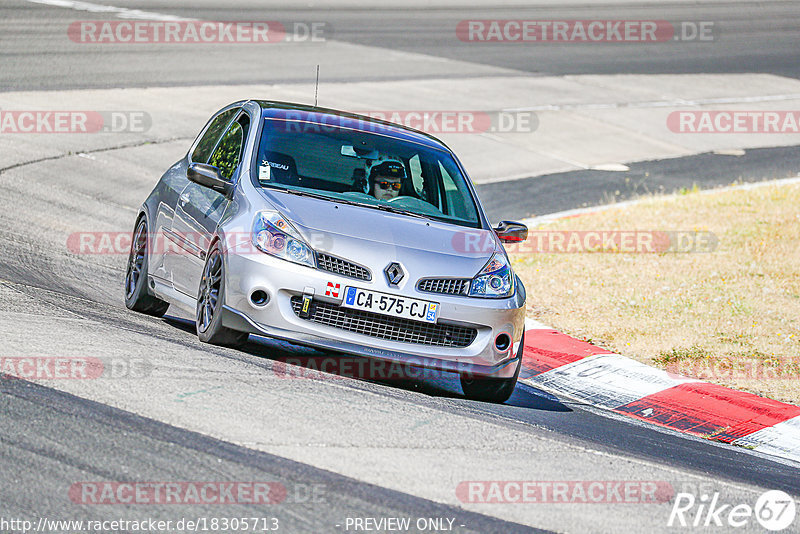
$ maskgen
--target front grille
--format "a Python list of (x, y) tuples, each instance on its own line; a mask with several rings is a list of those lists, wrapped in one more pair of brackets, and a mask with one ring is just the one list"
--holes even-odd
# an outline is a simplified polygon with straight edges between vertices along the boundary
[(470, 279), (428, 278), (430, 279), (423, 279), (418, 282), (417, 289), (423, 292), (456, 295), (467, 295), (469, 291)]
[[(427, 323), (343, 307), (336, 304), (314, 300), (310, 305), (309, 316), (303, 319), (317, 323), (381, 339), (434, 346), (451, 347), (467, 347), (472, 343), (477, 335), (477, 329), (453, 325)], [(302, 306), (302, 297), (295, 296), (290, 299), (293, 310), (298, 317)]]
[(324, 270), (338, 274), (347, 277), (367, 281), (371, 280), (371, 275), (368, 269), (352, 262), (324, 253), (317, 253), (316, 255), (318, 268)]

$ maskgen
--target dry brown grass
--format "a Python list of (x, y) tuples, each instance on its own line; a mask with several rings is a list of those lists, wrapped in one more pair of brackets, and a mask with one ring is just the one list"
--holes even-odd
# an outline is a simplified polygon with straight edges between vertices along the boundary
[(713, 232), (719, 239), (718, 248), (712, 253), (543, 253), (511, 254), (514, 266), (528, 290), (528, 315), (571, 335), (586, 340), (645, 363), (788, 402), (800, 403), (800, 196), (800, 184), (790, 184), (703, 194), (694, 192), (672, 197), (655, 197), (626, 208), (617, 208), (556, 222), (540, 229), (553, 230), (703, 230)]

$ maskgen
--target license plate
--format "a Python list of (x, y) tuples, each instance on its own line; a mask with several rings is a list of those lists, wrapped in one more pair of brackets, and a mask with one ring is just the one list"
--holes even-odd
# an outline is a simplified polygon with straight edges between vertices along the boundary
[(390, 315), (408, 319), (432, 323), (436, 322), (439, 309), (439, 303), (392, 295), (354, 287), (348, 286), (345, 290), (342, 306), (382, 314)]

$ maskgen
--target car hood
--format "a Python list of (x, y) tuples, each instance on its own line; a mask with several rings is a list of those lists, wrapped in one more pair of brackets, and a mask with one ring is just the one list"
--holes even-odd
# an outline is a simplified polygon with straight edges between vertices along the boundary
[(332, 254), (369, 267), (374, 273), (381, 270), (392, 261), (398, 261), (419, 276), (474, 277), (501, 245), (493, 231), (465, 227), (368, 208), (261, 189), (261, 195), (287, 218), (302, 236), (315, 250)]

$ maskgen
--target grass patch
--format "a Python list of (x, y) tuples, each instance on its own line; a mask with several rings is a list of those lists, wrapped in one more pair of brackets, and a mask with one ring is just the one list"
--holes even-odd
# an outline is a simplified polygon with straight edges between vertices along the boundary
[(634, 205), (557, 221), (539, 228), (543, 230), (566, 230), (711, 231), (719, 240), (716, 251), (708, 253), (530, 253), (510, 254), (516, 271), (524, 281), (528, 294), (528, 315), (569, 334), (662, 369), (675, 370), (713, 382), (800, 405), (800, 188), (798, 184), (766, 186), (753, 189), (698, 194), (696, 187), (671, 197), (653, 197)]

